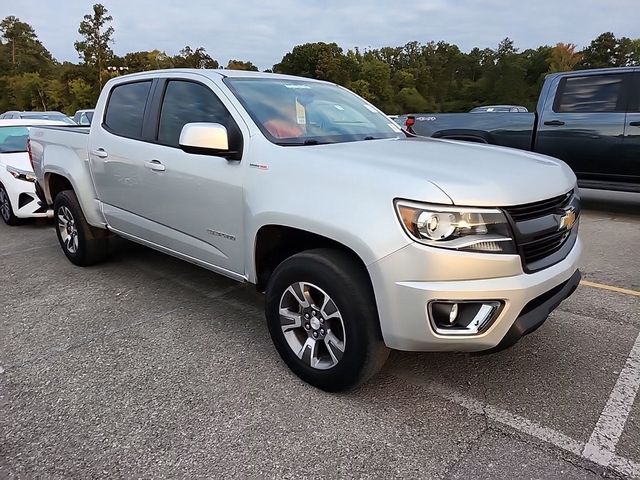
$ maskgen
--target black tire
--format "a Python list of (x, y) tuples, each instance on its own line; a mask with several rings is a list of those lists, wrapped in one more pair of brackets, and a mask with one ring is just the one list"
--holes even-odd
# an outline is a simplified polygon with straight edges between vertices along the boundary
[[(87, 222), (75, 194), (72, 190), (66, 190), (57, 194), (54, 201), (54, 218), (56, 231), (58, 239), (63, 250), (68, 259), (75, 265), (80, 266), (89, 266), (101, 262), (108, 256), (109, 252), (108, 231), (91, 226)], [(69, 243), (64, 242), (60, 218), (64, 216), (65, 210), (71, 214), (77, 237), (77, 248), (70, 247)]]
[[(13, 208), (7, 192), (4, 186), (0, 183), (0, 216), (6, 225), (13, 226), (19, 225), (23, 223), (23, 219), (16, 217), (13, 212)], [(6, 208), (8, 206), (8, 211)], [(5, 208), (1, 208), (4, 206)]]
[[(382, 367), (388, 356), (390, 350), (383, 344), (375, 299), (369, 277), (363, 266), (346, 253), (331, 249), (314, 249), (297, 254), (283, 261), (270, 277), (266, 292), (266, 316), (270, 333), (276, 349), (289, 368), (304, 381), (323, 390), (333, 392), (350, 390), (365, 382)], [(280, 317), (280, 304), (287, 289), (296, 282), (307, 282), (320, 288), (330, 297), (341, 315), (345, 338), (344, 351), (338, 362), (329, 368), (321, 370), (313, 367), (298, 356), (285, 338)]]

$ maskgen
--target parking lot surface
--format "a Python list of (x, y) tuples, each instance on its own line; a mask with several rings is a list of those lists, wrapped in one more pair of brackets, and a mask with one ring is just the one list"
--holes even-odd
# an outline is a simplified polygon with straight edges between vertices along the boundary
[(507, 351), (491, 355), (393, 352), (382, 372), (358, 390), (343, 395), (328, 394), (308, 386), (288, 371), (272, 347), (262, 312), (262, 298), (254, 289), (156, 252), (122, 241), (106, 264), (84, 269), (69, 264), (58, 245), (52, 226), (44, 221), (17, 227), (0, 226), (0, 478), (226, 477), (523, 478), (640, 478), (640, 228), (640, 199), (631, 195), (586, 192), (580, 228), (586, 248), (582, 263), (584, 284), (554, 312), (543, 327)]

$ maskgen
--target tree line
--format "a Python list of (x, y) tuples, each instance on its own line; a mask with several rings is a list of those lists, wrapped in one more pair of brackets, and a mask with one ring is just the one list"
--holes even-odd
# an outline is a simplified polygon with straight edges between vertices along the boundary
[[(466, 111), (478, 105), (502, 103), (523, 105), (533, 110), (544, 77), (547, 73), (580, 69), (640, 65), (640, 39), (617, 37), (610, 31), (598, 36), (582, 51), (569, 42), (520, 51), (508, 37), (502, 40), (495, 49), (478, 47), (464, 53), (458, 46), (443, 41), (426, 43), (410, 42), (403, 46), (361, 50), (357, 48), (345, 50), (335, 43), (308, 43), (294, 47), (270, 71), (326, 80), (348, 87), (388, 113)], [(93, 108), (105, 81), (116, 75), (164, 68), (226, 68), (258, 71), (251, 61), (231, 60), (224, 67), (202, 47), (185, 46), (175, 56), (159, 50), (130, 52), (122, 56), (115, 55), (111, 47), (115, 32), (111, 25), (112, 19), (104, 5), (96, 4), (80, 22), (78, 32), (80, 39), (74, 43), (80, 62), (58, 62), (39, 40), (32, 26), (11, 15), (0, 22), (0, 112), (8, 110), (59, 110), (70, 114), (80, 108)]]

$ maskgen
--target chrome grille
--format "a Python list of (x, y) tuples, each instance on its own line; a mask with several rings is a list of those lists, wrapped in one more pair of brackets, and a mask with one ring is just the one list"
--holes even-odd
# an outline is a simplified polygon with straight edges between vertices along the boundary
[[(577, 220), (580, 208), (578, 196), (572, 191), (550, 199), (520, 205), (502, 208), (511, 220), (515, 235), (515, 241), (522, 260), (523, 266), (527, 272), (538, 271), (562, 260), (571, 249), (577, 237)], [(575, 223), (569, 228), (563, 228), (563, 218), (570, 210), (576, 214)]]
[(531, 242), (521, 244), (521, 248), (525, 263), (529, 265), (554, 253), (560, 249), (571, 233), (568, 229), (564, 231), (549, 235), (533, 241)]
[(573, 194), (573, 191), (550, 199), (516, 206), (506, 207), (504, 208), (514, 221), (518, 222), (532, 219), (555, 213), (557, 210), (562, 208), (569, 203)]

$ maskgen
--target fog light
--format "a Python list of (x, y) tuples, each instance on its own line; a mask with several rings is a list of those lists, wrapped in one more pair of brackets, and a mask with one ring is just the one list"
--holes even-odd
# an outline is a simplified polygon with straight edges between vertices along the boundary
[(429, 303), (428, 310), (431, 324), (437, 334), (444, 335), (475, 335), (481, 333), (486, 329), (497, 316), (502, 305), (501, 301), (463, 301), (459, 302), (447, 301), (435, 301)]
[(458, 305), (457, 303), (452, 305), (449, 315), (449, 324), (452, 325), (455, 323), (458, 313)]

